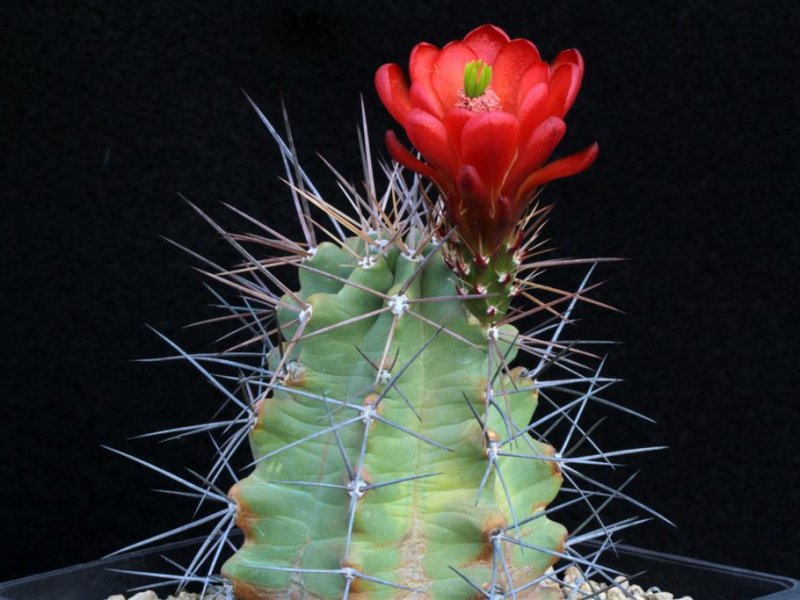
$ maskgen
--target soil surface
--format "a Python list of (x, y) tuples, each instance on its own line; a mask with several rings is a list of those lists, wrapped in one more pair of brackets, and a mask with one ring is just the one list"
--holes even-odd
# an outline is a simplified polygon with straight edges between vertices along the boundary
[[(107, 600), (161, 600), (161, 597), (153, 591), (150, 590), (138, 593), (133, 596), (127, 597), (121, 594), (108, 597)], [(199, 594), (182, 591), (177, 596), (169, 595), (163, 600), (202, 600)], [(224, 600), (224, 595), (216, 591), (212, 590), (207, 592), (203, 600)]]
[[(654, 587), (645, 589), (638, 585), (629, 583), (624, 577), (616, 577), (614, 585), (596, 582), (592, 580), (586, 580), (580, 570), (575, 567), (570, 567), (564, 573), (562, 581), (549, 583), (549, 587), (556, 587), (560, 589), (562, 598), (566, 600), (578, 600), (591, 598), (601, 600), (693, 600), (688, 596), (677, 598), (671, 593)], [(111, 596), (106, 600), (162, 600), (154, 591), (144, 591), (128, 598), (122, 595)], [(163, 600), (201, 600), (200, 595), (183, 591), (176, 596), (171, 595)], [(202, 600), (226, 600), (223, 591), (211, 589)]]
[(571, 566), (565, 570), (561, 581), (552, 581), (548, 586), (559, 588), (564, 599), (575, 600), (583, 599), (618, 600), (693, 600), (688, 596), (677, 598), (673, 593), (654, 587), (645, 589), (638, 585), (632, 584), (623, 576), (616, 577), (614, 584), (600, 583), (590, 579), (588, 581), (577, 567)]

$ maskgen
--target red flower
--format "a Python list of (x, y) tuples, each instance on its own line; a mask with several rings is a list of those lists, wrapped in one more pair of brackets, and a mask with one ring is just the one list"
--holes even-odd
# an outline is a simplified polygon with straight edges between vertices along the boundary
[[(450, 42), (440, 50), (429, 43), (419, 43), (411, 53), (409, 62), (410, 88), (398, 64), (385, 64), (376, 72), (375, 83), (379, 96), (392, 115), (404, 128), (410, 141), (427, 162), (421, 162), (404, 147), (392, 131), (386, 133), (386, 143), (393, 158), (406, 167), (431, 179), (441, 191), (450, 224), (458, 227), (458, 235), (477, 257), (490, 257), (503, 243), (511, 244), (517, 236), (517, 224), (540, 186), (550, 181), (583, 171), (594, 161), (599, 151), (596, 144), (569, 156), (544, 164), (565, 134), (564, 116), (572, 105), (580, 88), (584, 67), (578, 50), (562, 50), (551, 64), (542, 61), (536, 47), (526, 39), (510, 39), (504, 31), (492, 25), (483, 25), (473, 30), (461, 41)], [(491, 82), (479, 97), (469, 97), (464, 89), (465, 66), (478, 60), (491, 67)]]

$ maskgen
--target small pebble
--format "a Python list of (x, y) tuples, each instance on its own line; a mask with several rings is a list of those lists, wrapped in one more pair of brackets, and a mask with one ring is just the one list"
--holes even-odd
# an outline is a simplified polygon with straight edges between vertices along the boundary
[(624, 590), (617, 587), (615, 587), (608, 590), (606, 595), (608, 600), (627, 600)]
[(158, 596), (154, 591), (149, 590), (142, 592), (138, 593), (130, 598), (130, 600), (159, 600)]
[(564, 572), (563, 581), (569, 584), (576, 584), (579, 580), (583, 579), (582, 575), (580, 571), (577, 567), (573, 566), (569, 566)]
[[(181, 591), (178, 596), (170, 595), (164, 600), (200, 600), (200, 596), (198, 594)], [(136, 594), (127, 600), (160, 600), (159, 596), (154, 592), (150, 590)], [(109, 596), (106, 600), (126, 600), (125, 596), (119, 594), (117, 595)], [(215, 597), (211, 591), (211, 595), (206, 594), (206, 599), (211, 600)]]
[(632, 585), (628, 588), (629, 592), (635, 595), (639, 596), (644, 597), (645, 593), (644, 589), (641, 586), (633, 584), (635, 585)]

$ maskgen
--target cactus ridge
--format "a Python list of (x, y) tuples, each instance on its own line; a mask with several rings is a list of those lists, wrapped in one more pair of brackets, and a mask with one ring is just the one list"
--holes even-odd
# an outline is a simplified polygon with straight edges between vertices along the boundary
[[(617, 572), (601, 564), (603, 554), (614, 548), (616, 533), (660, 515), (622, 491), (635, 475), (618, 485), (598, 481), (587, 469), (619, 466), (615, 459), (658, 447), (603, 451), (591, 437), (596, 425), (585, 425), (591, 406), (598, 405), (646, 418), (601, 396), (616, 380), (602, 374), (604, 360), (579, 342), (562, 339), (579, 300), (601, 304), (587, 296), (598, 260), (541, 260), (539, 232), (550, 207), (534, 209), (520, 254), (525, 260), (509, 283), (505, 264), (501, 284), (479, 294), (465, 292), (465, 281), (451, 271), (458, 243), (437, 217), (436, 203), (418, 177), (407, 180), (396, 166), (381, 165), (389, 185), (378, 196), (365, 119), (359, 134), (365, 184), (362, 191), (331, 167), (353, 211), (349, 215), (324, 200), (298, 163), (290, 133), (285, 141), (257, 107), (249, 101), (279, 146), (304, 239), (297, 243), (231, 206), (260, 232), (230, 235), (194, 204), (188, 203), (241, 254), (244, 263), (228, 270), (176, 243), (203, 265), (201, 272), (239, 295), (233, 303), (209, 287), (233, 328), (230, 333), (246, 339), (218, 353), (190, 354), (156, 331), (177, 354), (166, 358), (189, 361), (226, 399), (215, 421), (146, 434), (171, 439), (206, 433), (214, 442), (215, 460), (207, 473), (192, 480), (168, 472), (144, 460), (115, 451), (170, 478), (201, 504), (220, 503), (223, 508), (119, 551), (131, 549), (211, 524), (212, 529), (192, 560), (178, 573), (149, 574), (181, 588), (193, 583), (240, 600), (279, 598), (349, 599), (430, 598), (546, 599), (560, 597), (555, 586), (569, 565), (614, 587)], [(574, 264), (590, 265), (575, 292), (554, 289), (536, 281), (544, 268)], [(649, 514), (607, 523), (602, 511), (620, 499)], [(569, 531), (550, 517), (571, 514), (580, 507), (588, 514)], [(492, 296), (512, 288), (534, 304), (526, 308)], [(296, 267), (300, 285), (293, 291), (275, 273)], [(243, 464), (249, 474), (240, 480), (238, 468), (246, 439), (253, 457)], [(229, 537), (237, 527), (244, 535), (244, 544), (236, 550)], [(515, 327), (545, 317), (524, 333)], [(226, 479), (234, 482), (228, 495), (219, 488)], [(256, 258), (266, 248), (279, 254), (271, 258)], [(486, 306), (497, 314), (487, 321)]]

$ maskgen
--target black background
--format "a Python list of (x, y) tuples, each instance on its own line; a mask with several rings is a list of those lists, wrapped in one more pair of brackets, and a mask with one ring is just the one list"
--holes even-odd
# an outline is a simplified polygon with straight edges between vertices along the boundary
[(413, 44), (422, 40), (441, 45), (488, 21), (536, 42), (546, 59), (566, 47), (580, 47), (588, 68), (561, 153), (599, 141), (601, 157), (588, 173), (549, 186), (545, 197), (559, 204), (549, 228), (561, 256), (626, 256), (632, 260), (603, 267), (600, 298), (624, 309), (626, 315), (584, 309), (578, 333), (586, 338), (616, 338), (606, 371), (625, 380), (611, 396), (656, 418), (658, 427), (622, 419), (603, 428), (613, 447), (667, 443), (671, 450), (636, 463), (644, 469), (632, 491), (678, 523), (678, 529), (656, 524), (628, 533), (628, 542), (724, 563), (800, 576), (798, 455), (800, 366), (795, 323), (799, 270), (796, 79), (798, 14), (793, 2), (418, 2), (322, 3), (299, 0), (291, 2), (6, 3), (0, 17), (3, 195), (0, 223), (2, 327), (0, 450), (0, 581), (94, 558), (188, 519), (192, 507), (150, 492), (162, 479), (100, 448), (107, 443), (168, 466), (202, 466), (209, 448), (192, 442), (158, 446), (125, 439), (148, 430), (197, 422), (209, 417), (220, 398), (188, 366), (135, 364), (131, 359), (163, 354), (166, 348), (145, 326), (147, 322), (193, 350), (206, 349), (220, 329), (180, 329), (183, 324), (214, 314), (190, 259), (158, 237), (169, 236), (223, 262), (230, 257), (211, 231), (176, 195), (180, 191), (233, 229), (246, 227), (217, 204), (226, 200), (291, 234), (296, 234), (277, 151), (239, 91), (244, 88), (276, 122), (284, 95), (303, 161), (323, 192), (337, 198), (335, 184), (314, 152), (320, 152), (351, 179), (359, 176), (355, 128), (362, 93), (377, 148), (390, 121), (372, 89), (372, 74), (385, 61), (404, 63)]

